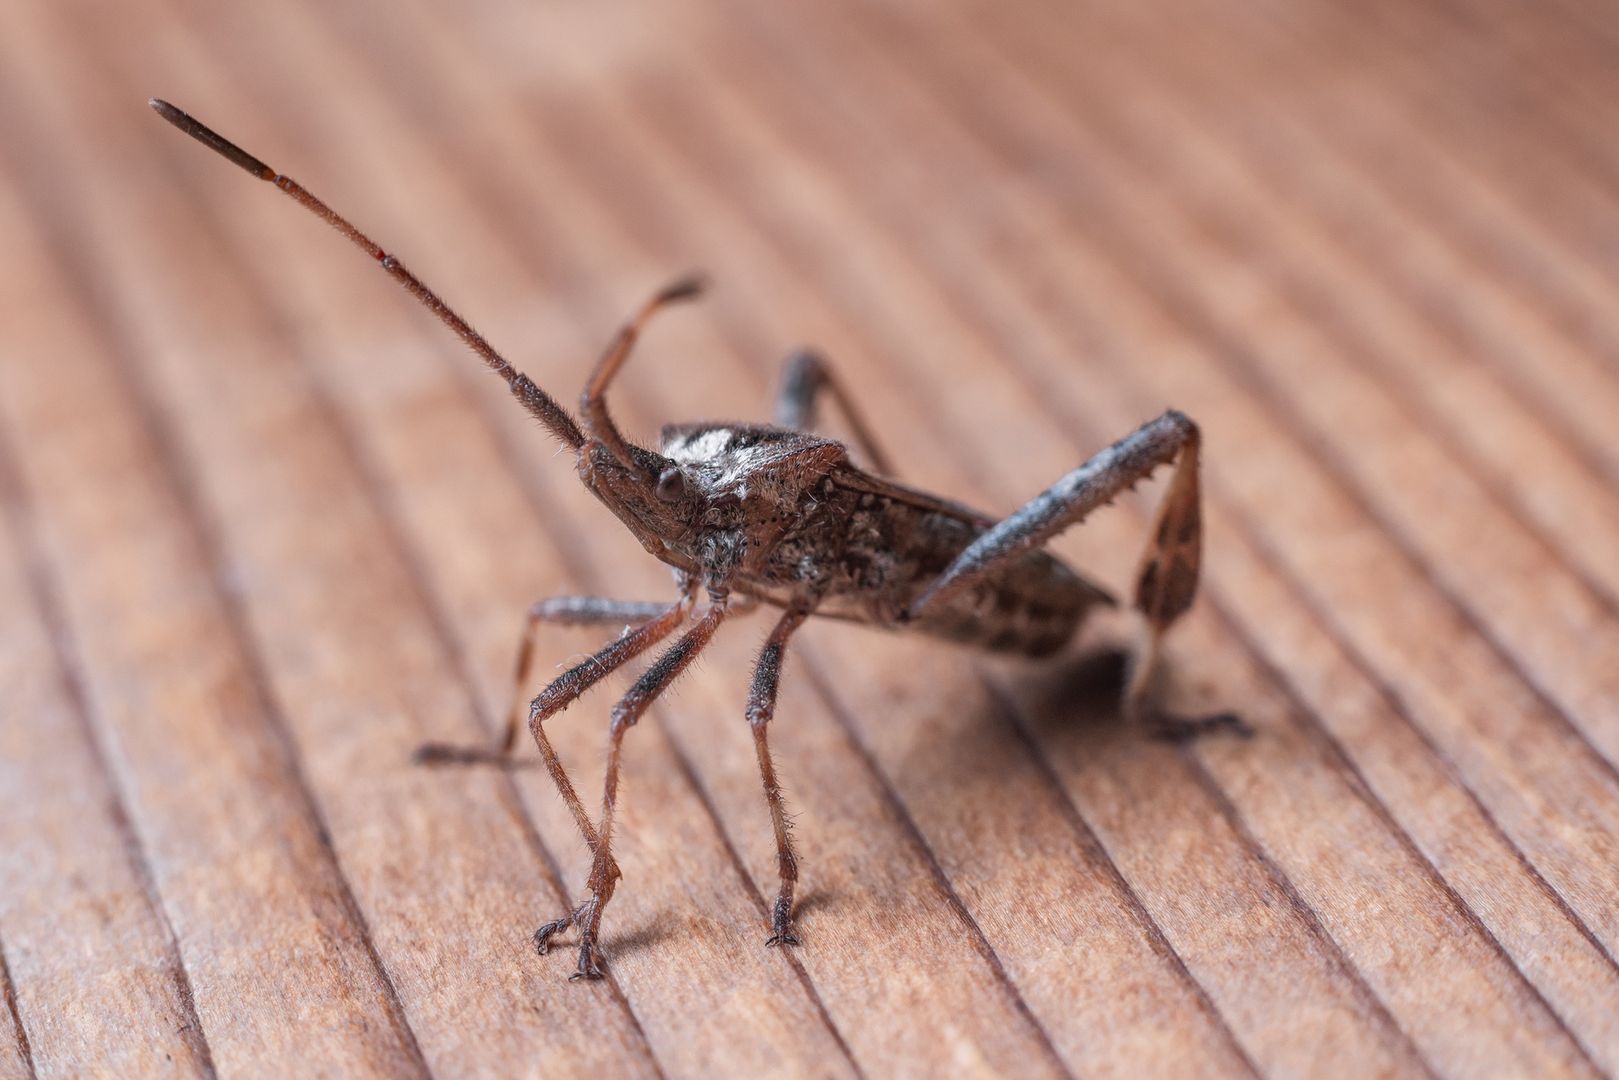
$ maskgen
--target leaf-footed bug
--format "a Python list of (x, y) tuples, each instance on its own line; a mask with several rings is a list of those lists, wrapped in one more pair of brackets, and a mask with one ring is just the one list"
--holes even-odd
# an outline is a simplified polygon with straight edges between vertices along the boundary
[[(1182, 412), (1168, 411), (1089, 459), (1003, 520), (896, 483), (853, 399), (816, 353), (801, 352), (789, 359), (774, 423), (691, 423), (665, 426), (658, 452), (632, 444), (617, 430), (605, 394), (649, 318), (662, 307), (700, 294), (698, 279), (681, 280), (657, 293), (627, 322), (602, 356), (581, 395), (578, 421), (491, 345), (399, 261), (306, 189), (167, 102), (150, 104), (164, 119), (262, 180), (270, 182), (360, 247), (506, 381), (515, 399), (575, 456), (580, 478), (653, 555), (673, 568), (679, 596), (671, 605), (574, 596), (545, 600), (530, 608), (518, 655), (514, 696), (503, 739), (492, 749), (426, 745), (415, 756), (423, 764), (509, 763), (515, 753), (535, 635), (540, 624), (632, 625), (624, 634), (547, 685), (528, 705), (528, 728), (592, 855), (588, 900), (534, 933), (541, 954), (555, 934), (573, 925), (581, 934), (576, 978), (601, 976), (600, 926), (621, 873), (611, 853), (622, 740), (650, 704), (682, 674), (728, 616), (762, 603), (782, 611), (757, 661), (746, 711), (778, 848), (780, 890), (772, 908), (770, 945), (797, 945), (792, 916), (798, 866), (767, 736), (788, 639), (813, 614), (920, 633), (987, 650), (1037, 657), (1052, 655), (1072, 638), (1092, 607), (1116, 602), (1040, 547), (1163, 464), (1175, 465), (1136, 578), (1134, 605), (1144, 618), (1145, 634), (1124, 690), (1124, 711), (1175, 737), (1242, 723), (1229, 715), (1178, 721), (1152, 711), (1149, 694), (1159, 641), (1194, 600), (1200, 569), (1199, 429)], [(690, 622), (683, 635), (653, 661), (612, 710), (601, 817), (592, 820), (546, 735), (545, 723), (606, 676)], [(836, 402), (873, 470), (854, 465), (842, 443), (808, 433), (816, 401), (824, 393)], [(709, 602), (693, 620), (700, 590)]]

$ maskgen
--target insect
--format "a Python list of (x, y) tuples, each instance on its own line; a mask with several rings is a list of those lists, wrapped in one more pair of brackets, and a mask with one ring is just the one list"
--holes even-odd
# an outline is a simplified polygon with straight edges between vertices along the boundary
[[(595, 597), (554, 597), (530, 608), (518, 653), (512, 707), (499, 745), (477, 749), (429, 744), (416, 757), (426, 764), (506, 763), (516, 751), (535, 638), (541, 624), (626, 626), (621, 635), (547, 685), (526, 707), (527, 727), (592, 856), (587, 900), (534, 932), (540, 954), (569, 926), (580, 933), (576, 978), (600, 978), (602, 919), (621, 874), (611, 852), (623, 741), (647, 707), (686, 670), (728, 618), (761, 604), (781, 612), (757, 660), (746, 710), (778, 853), (779, 892), (771, 908), (770, 945), (797, 945), (792, 909), (799, 865), (768, 739), (785, 652), (794, 632), (812, 615), (919, 633), (986, 650), (1036, 657), (1052, 655), (1072, 638), (1092, 608), (1117, 601), (1041, 548), (1052, 538), (1163, 465), (1175, 465), (1136, 577), (1133, 601), (1146, 630), (1123, 692), (1124, 712), (1178, 736), (1242, 723), (1229, 715), (1200, 720), (1169, 719), (1150, 708), (1150, 690), (1160, 639), (1193, 602), (1200, 570), (1199, 428), (1184, 414), (1170, 410), (1100, 452), (1002, 520), (895, 482), (852, 396), (815, 352), (798, 352), (788, 363), (774, 423), (695, 423), (666, 426), (657, 451), (630, 443), (608, 411), (607, 392), (648, 320), (661, 308), (699, 295), (699, 280), (681, 280), (651, 297), (618, 332), (585, 384), (577, 419), (497, 351), (404, 265), (309, 191), (165, 101), (150, 104), (165, 120), (284, 193), (347, 237), (445, 324), (507, 384), (512, 394), (575, 458), (580, 478), (654, 556), (673, 568), (678, 593), (673, 603), (642, 603)], [(547, 737), (545, 724), (599, 681), (683, 628), (611, 710), (601, 815), (592, 819)], [(808, 432), (819, 398), (836, 402), (871, 468), (856, 466), (843, 444)]]

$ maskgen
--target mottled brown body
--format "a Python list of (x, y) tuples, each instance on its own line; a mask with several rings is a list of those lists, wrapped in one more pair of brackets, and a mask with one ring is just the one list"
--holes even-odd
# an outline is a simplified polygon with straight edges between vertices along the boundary
[(695, 570), (706, 553), (734, 544), (746, 548), (731, 588), (783, 608), (915, 632), (989, 650), (1041, 657), (1068, 643), (1094, 604), (1115, 604), (1113, 597), (1043, 551), (1028, 551), (992, 577), (911, 619), (908, 611), (924, 590), (996, 522), (988, 515), (872, 475), (851, 462), (843, 445), (808, 434), (753, 424), (709, 424), (666, 428), (661, 451), (688, 475), (713, 507), (694, 543), (675, 545), (675, 565)]
[[(516, 746), (536, 630), (542, 622), (624, 627), (618, 637), (547, 685), (526, 708), (529, 731), (592, 856), (588, 899), (534, 934), (542, 954), (554, 935), (573, 925), (581, 931), (577, 977), (600, 977), (600, 921), (622, 875), (611, 853), (623, 739), (653, 701), (685, 671), (731, 615), (758, 601), (782, 610), (756, 665), (746, 713), (778, 849), (780, 891), (772, 908), (770, 945), (797, 945), (791, 918), (798, 863), (767, 734), (790, 636), (813, 615), (914, 632), (992, 651), (1044, 657), (1068, 643), (1093, 605), (1114, 603), (1112, 597), (1039, 548), (1165, 463), (1177, 465), (1138, 572), (1134, 600), (1149, 632), (1124, 697), (1128, 714), (1146, 715), (1156, 642), (1195, 597), (1201, 558), (1197, 426), (1180, 412), (1168, 411), (1099, 453), (1001, 520), (886, 479), (887, 464), (852, 398), (815, 353), (789, 358), (775, 424), (697, 424), (666, 427), (658, 452), (629, 443), (612, 420), (605, 395), (652, 312), (700, 292), (696, 280), (681, 281), (657, 294), (624, 326), (598, 363), (580, 398), (578, 420), (506, 359), (399, 261), (303, 187), (166, 102), (151, 102), (162, 117), (330, 224), (422, 303), (504, 380), (516, 400), (574, 455), (581, 480), (637, 537), (649, 553), (675, 568), (679, 597), (670, 605), (591, 597), (554, 597), (531, 607), (518, 656), (513, 705), (503, 740), (492, 750), (425, 745), (416, 756), (423, 763), (510, 762)], [(684, 627), (611, 710), (601, 815), (593, 820), (546, 735), (545, 724), (605, 677)], [(807, 432), (821, 396), (833, 398), (875, 473), (855, 465), (842, 444)], [(709, 606), (696, 614), (697, 593), (706, 593)]]

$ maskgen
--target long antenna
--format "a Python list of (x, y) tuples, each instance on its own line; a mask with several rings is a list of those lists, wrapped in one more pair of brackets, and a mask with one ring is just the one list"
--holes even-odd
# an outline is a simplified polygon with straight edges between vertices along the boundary
[(149, 104), (163, 119), (261, 180), (268, 181), (338, 231), (376, 260), (380, 266), (448, 327), (492, 369), (505, 380), (514, 396), (562, 442), (575, 450), (586, 441), (572, 416), (527, 376), (518, 371), (457, 313), (393, 256), (292, 178), (281, 174), (175, 106), (159, 99), (150, 99)]

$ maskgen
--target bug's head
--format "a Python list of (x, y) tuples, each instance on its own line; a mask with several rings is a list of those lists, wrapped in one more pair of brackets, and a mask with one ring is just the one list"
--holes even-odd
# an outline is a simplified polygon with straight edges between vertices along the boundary
[(701, 522), (707, 503), (689, 481), (685, 472), (660, 454), (626, 442), (614, 448), (592, 440), (579, 450), (579, 473), (585, 484), (641, 541), (648, 550), (661, 556), (678, 551)]

